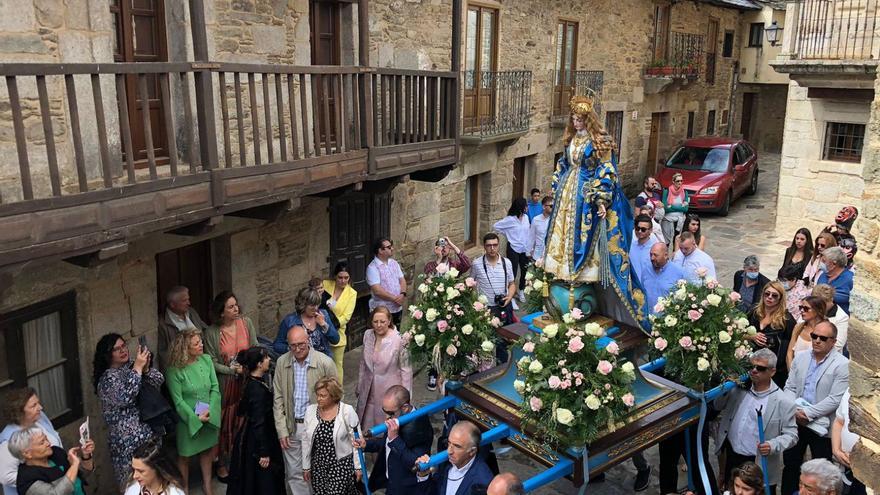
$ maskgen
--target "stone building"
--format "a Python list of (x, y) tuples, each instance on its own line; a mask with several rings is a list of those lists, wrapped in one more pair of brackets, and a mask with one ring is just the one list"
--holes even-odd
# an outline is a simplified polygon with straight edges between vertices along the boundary
[(859, 249), (855, 262), (856, 270), (855, 287), (851, 295), (851, 319), (848, 345), (850, 352), (851, 429), (862, 437), (851, 456), (856, 477), (875, 490), (880, 488), (880, 414), (877, 352), (880, 347), (878, 324), (880, 317), (880, 261), (878, 257), (878, 198), (880, 194), (880, 124), (877, 61), (880, 56), (880, 41), (873, 27), (878, 15), (878, 4), (862, 0), (834, 0), (817, 9), (818, 3), (812, 1), (787, 3), (783, 48), (772, 66), (790, 77), (787, 101), (777, 213), (777, 236), (785, 237), (804, 225), (815, 233), (832, 222), (837, 211), (844, 205), (855, 205), (861, 213), (853, 228)]

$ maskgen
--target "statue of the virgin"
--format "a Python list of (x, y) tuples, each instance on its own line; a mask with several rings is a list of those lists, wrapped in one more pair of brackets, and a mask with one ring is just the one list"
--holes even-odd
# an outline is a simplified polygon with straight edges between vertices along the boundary
[(594, 310), (617, 321), (644, 329), (648, 327), (644, 294), (631, 269), (627, 253), (633, 228), (632, 213), (618, 177), (615, 144), (601, 125), (594, 109), (592, 96), (576, 96), (570, 100), (570, 117), (563, 136), (565, 151), (557, 163), (553, 179), (555, 206), (548, 225), (544, 265), (550, 284), (548, 306), (556, 316), (577, 307), (588, 313)]

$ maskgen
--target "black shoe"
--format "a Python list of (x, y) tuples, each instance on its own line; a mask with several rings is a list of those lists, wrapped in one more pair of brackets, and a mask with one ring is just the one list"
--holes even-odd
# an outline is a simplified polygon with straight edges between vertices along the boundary
[(633, 488), (635, 492), (639, 492), (643, 491), (647, 489), (649, 485), (651, 470), (650, 466), (643, 470), (639, 470), (638, 469)]
[(434, 391), (437, 389), (438, 381), (437, 373), (433, 370), (429, 370), (428, 379), (426, 387), (429, 391)]
[(590, 478), (589, 483), (589, 484), (600, 483), (601, 483), (605, 481), (605, 474), (604, 472)]

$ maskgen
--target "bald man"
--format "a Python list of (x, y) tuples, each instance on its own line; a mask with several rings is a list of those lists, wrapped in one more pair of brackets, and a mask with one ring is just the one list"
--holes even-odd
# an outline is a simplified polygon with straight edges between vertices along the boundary
[[(487, 464), (477, 456), (481, 435), (479, 428), (469, 421), (460, 421), (452, 427), (448, 437), (448, 449), (449, 461), (439, 466), (428, 480), (428, 489), (425, 493), (432, 495), (475, 495), (479, 493), (486, 493), (487, 486), (492, 482), (493, 475)], [(427, 462), (430, 456), (425, 455), (416, 460), (420, 463)], [(427, 479), (428, 472), (419, 472), (419, 480)]]
[(667, 296), (674, 287), (679, 279), (685, 278), (684, 273), (679, 265), (669, 262), (667, 247), (661, 243), (655, 243), (650, 250), (650, 260), (651, 264), (650, 269), (643, 270), (641, 280), (644, 289), (647, 297), (647, 307), (650, 314), (656, 314), (654, 308), (657, 302), (658, 298)]
[(497, 474), (488, 487), (487, 495), (523, 495), (526, 493), (522, 483), (518, 477), (515, 474), (508, 472)]

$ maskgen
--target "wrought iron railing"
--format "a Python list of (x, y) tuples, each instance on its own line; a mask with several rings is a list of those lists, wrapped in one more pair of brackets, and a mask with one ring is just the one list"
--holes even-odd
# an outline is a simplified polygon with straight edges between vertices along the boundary
[(793, 51), (795, 58), (802, 59), (835, 60), (876, 60), (880, 54), (880, 39), (878, 13), (880, 9), (880, 0), (804, 0), (796, 4), (798, 12)]
[(673, 32), (670, 39), (670, 43), (666, 51), (668, 55), (664, 58), (655, 57), (645, 72), (647, 76), (680, 78), (687, 79), (698, 79), (705, 56), (704, 51), (704, 36), (696, 34)]
[(584, 70), (572, 71), (553, 71), (554, 85), (552, 96), (551, 118), (567, 117), (569, 100), (575, 95), (586, 95), (590, 90), (594, 95), (594, 107), (597, 113), (601, 113), (601, 106), (604, 78), (604, 72), (595, 70)]
[(531, 113), (531, 91), (532, 71), (464, 71), (461, 78), (463, 95), (462, 136), (471, 136), (488, 137), (525, 131), (529, 129)]

